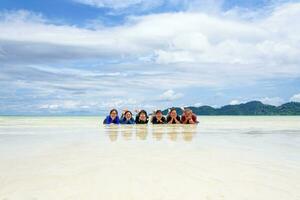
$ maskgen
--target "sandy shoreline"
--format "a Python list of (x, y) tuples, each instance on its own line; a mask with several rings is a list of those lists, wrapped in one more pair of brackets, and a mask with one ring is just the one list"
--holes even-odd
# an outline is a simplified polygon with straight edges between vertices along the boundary
[(100, 127), (98, 118), (50, 118), (20, 118), (16, 120), (1, 118), (0, 123), (0, 199), (131, 199), (261, 199), (284, 199), (295, 200), (300, 198), (300, 132), (299, 117), (233, 118), (229, 117), (217, 118), (210, 117), (202, 120), (198, 127), (184, 127), (180, 126), (166, 127), (151, 126), (145, 127)]

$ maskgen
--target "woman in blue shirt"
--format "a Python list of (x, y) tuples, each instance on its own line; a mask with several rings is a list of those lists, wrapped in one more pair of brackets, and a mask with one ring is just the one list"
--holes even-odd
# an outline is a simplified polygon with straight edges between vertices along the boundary
[(126, 110), (122, 116), (120, 122), (122, 124), (135, 124), (135, 120), (133, 119), (132, 114), (129, 110)]
[(103, 124), (120, 124), (120, 121), (118, 115), (118, 111), (116, 109), (112, 109), (110, 112), (110, 114), (104, 119)]

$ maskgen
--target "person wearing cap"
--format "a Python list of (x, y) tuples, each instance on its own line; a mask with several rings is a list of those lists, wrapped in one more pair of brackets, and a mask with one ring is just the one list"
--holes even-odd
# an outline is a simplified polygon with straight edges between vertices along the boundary
[(148, 122), (148, 116), (146, 111), (145, 110), (141, 110), (141, 112), (140, 110), (136, 116), (136, 118), (135, 123), (138, 124), (147, 124)]
[(133, 119), (131, 111), (127, 110), (125, 110), (121, 117), (120, 122), (120, 124), (135, 124), (135, 120)]
[(155, 116), (152, 117), (151, 123), (154, 124), (164, 124), (166, 123), (166, 119), (163, 115), (162, 111), (161, 110), (157, 110), (155, 113)]
[(119, 124), (120, 122), (118, 115), (118, 111), (116, 109), (112, 109), (110, 112), (110, 114), (104, 119), (103, 124)]
[(186, 110), (185, 108), (183, 114), (181, 118), (181, 123), (184, 124), (196, 124), (200, 122), (197, 121), (197, 117), (192, 111), (192, 110), (187, 108)]

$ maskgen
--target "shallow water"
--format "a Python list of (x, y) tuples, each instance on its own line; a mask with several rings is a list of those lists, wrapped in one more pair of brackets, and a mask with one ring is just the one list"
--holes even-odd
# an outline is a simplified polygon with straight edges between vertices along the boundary
[(209, 200), (220, 199), (237, 200), (246, 199), (299, 200), (300, 194), (300, 117), (214, 117), (200, 116), (200, 125), (167, 125), (105, 126), (101, 124), (103, 118), (93, 117), (0, 117), (0, 200), (21, 199), (94, 199), (116, 200), (167, 199), (205, 199)]

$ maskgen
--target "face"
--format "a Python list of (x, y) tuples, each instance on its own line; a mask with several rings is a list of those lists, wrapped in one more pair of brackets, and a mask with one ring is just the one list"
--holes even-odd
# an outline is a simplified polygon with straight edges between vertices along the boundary
[(145, 113), (141, 113), (139, 117), (140, 120), (142, 121), (146, 121), (146, 117)]
[(189, 112), (186, 112), (186, 116), (189, 118), (193, 117), (192, 116), (192, 112), (191, 111), (187, 111)]
[(177, 114), (176, 110), (172, 110), (170, 114), (171, 117), (175, 118), (177, 115)]
[(117, 112), (116, 111), (112, 111), (110, 114), (110, 117), (113, 119), (115, 119), (117, 115)]
[(160, 112), (156, 113), (156, 117), (157, 119), (161, 119), (162, 118), (162, 114), (163, 113)]
[(131, 119), (132, 116), (130, 112), (127, 112), (125, 116), (126, 118), (127, 119)]

